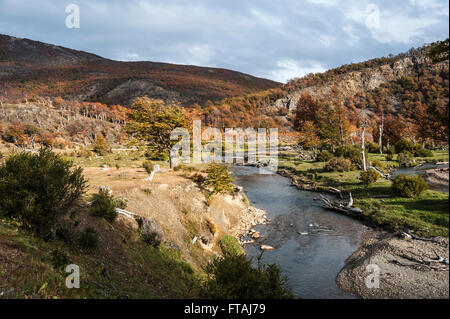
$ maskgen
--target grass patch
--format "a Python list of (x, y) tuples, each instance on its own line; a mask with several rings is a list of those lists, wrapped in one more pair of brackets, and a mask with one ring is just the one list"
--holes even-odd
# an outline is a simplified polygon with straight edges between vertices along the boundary
[[(180, 251), (162, 246), (158, 248), (149, 247), (139, 240), (132, 240), (124, 242), (117, 235), (117, 240), (107, 243), (111, 253), (105, 254), (102, 248), (88, 254), (82, 250), (66, 245), (59, 241), (52, 241), (46, 242), (27, 233), (18, 230), (13, 226), (0, 220), (0, 252), (9, 257), (0, 267), (0, 291), (14, 290), (1, 298), (41, 298), (48, 299), (73, 298), (77, 299), (96, 298), (196, 298), (198, 293), (198, 276), (187, 262), (183, 260)], [(80, 266), (81, 284), (80, 289), (67, 289), (65, 285), (66, 274), (64, 270), (66, 261)]]
[[(357, 170), (346, 172), (324, 172), (324, 163), (300, 160), (294, 153), (281, 153), (279, 159), (279, 168), (289, 170), (295, 174), (310, 180), (321, 186), (328, 186), (337, 188), (345, 192), (351, 192), (354, 198), (354, 206), (362, 208), (365, 215), (378, 225), (384, 228), (392, 230), (405, 229), (414, 230), (419, 236), (449, 236), (449, 213), (448, 194), (430, 190), (425, 192), (417, 198), (404, 198), (394, 194), (391, 188), (392, 182), (385, 179), (381, 179), (371, 185), (364, 185), (359, 178), (361, 171)], [(369, 154), (368, 161), (379, 160), (388, 167), (396, 167), (399, 163), (385, 160), (385, 155), (375, 154)], [(434, 156), (430, 158), (424, 158), (424, 160), (437, 162), (448, 161), (448, 151), (434, 151)], [(380, 196), (390, 196), (387, 198), (375, 198)]]

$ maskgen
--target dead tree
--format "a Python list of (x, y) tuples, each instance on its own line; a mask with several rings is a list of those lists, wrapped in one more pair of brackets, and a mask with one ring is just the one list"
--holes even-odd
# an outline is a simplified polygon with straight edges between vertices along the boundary
[(362, 168), (365, 172), (367, 169), (366, 159), (365, 152), (365, 137), (366, 129), (368, 125), (368, 120), (367, 115), (365, 110), (362, 110), (361, 113), (361, 143), (362, 163)]
[(382, 116), (380, 121), (378, 129), (379, 129), (379, 141), (380, 153), (382, 156), (383, 152), (383, 145), (382, 141), (384, 128), (384, 116)]

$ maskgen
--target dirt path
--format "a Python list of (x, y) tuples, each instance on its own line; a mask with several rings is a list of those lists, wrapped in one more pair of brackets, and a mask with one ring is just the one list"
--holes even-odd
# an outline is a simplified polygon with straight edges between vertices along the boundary
[[(361, 248), (349, 257), (345, 266), (337, 277), (337, 285), (345, 291), (352, 292), (364, 298), (388, 299), (393, 298), (449, 298), (449, 266), (441, 263), (431, 261), (439, 255), (449, 261), (449, 239), (443, 237), (435, 238), (434, 242), (411, 239), (406, 240), (389, 233), (370, 230), (365, 234)], [(366, 279), (373, 273), (373, 269), (366, 271), (367, 265), (377, 265), (380, 271), (379, 282), (379, 288), (367, 288)]]

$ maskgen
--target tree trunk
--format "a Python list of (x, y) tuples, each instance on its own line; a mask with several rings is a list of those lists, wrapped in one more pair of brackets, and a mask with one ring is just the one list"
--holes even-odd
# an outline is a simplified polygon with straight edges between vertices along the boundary
[(173, 169), (173, 157), (170, 151), (169, 156), (169, 163), (170, 169)]
[(361, 142), (362, 140), (361, 146), (362, 158), (362, 162), (363, 170), (366, 171), (367, 169), (365, 153), (365, 134), (367, 122), (365, 120), (364, 123), (362, 125)]
[(384, 125), (384, 120), (383, 118), (379, 126), (379, 141), (380, 153), (382, 156), (383, 152), (383, 145), (382, 141)]

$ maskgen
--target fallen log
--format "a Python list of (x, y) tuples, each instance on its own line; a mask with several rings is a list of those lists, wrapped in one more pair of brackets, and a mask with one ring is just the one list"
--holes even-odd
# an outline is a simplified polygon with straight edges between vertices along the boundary
[(129, 218), (134, 218), (135, 216), (139, 216), (138, 214), (124, 210), (125, 209), (116, 208), (115, 211), (119, 214), (123, 215)]
[(323, 203), (323, 207), (328, 209), (350, 214), (360, 214), (363, 212), (360, 208), (356, 208), (352, 207), (353, 203), (353, 199), (350, 193), (350, 198), (349, 202), (345, 205), (341, 203), (338, 201), (332, 201), (321, 194), (321, 199)]

